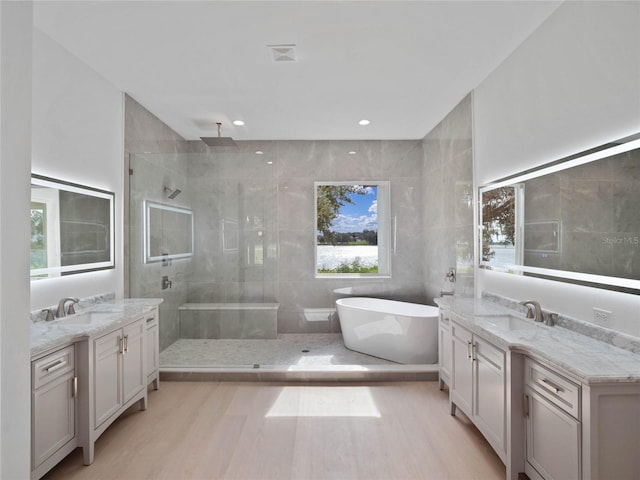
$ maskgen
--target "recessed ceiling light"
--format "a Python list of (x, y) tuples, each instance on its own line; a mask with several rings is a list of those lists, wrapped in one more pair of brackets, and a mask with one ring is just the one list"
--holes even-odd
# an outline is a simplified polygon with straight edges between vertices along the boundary
[(273, 163), (273, 161), (267, 161), (267, 164), (272, 165)]
[(258, 150), (254, 152), (256, 153), (254, 154), (261, 155), (264, 153), (264, 152), (260, 150)]
[(349, 151), (348, 154), (350, 155), (354, 155), (358, 153), (355, 151)]
[(233, 124), (237, 126), (241, 126), (245, 125), (245, 122), (241, 120), (235, 120), (234, 119)]
[(371, 124), (370, 123), (370, 121), (365, 119), (361, 120), (358, 123), (363, 126)]

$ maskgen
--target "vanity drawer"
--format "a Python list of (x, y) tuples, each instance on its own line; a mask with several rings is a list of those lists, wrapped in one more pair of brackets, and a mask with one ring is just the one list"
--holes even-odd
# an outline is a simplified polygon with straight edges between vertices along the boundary
[(156, 314), (156, 310), (153, 310), (153, 311), (146, 314), (145, 316), (146, 328), (150, 328), (158, 325), (158, 322)]
[(465, 328), (460, 326), (452, 321), (451, 324), (451, 331), (452, 337), (458, 338), (461, 342), (470, 344), (471, 346), (473, 337), (471, 332)]
[(33, 388), (36, 389), (74, 370), (74, 346), (71, 345), (32, 362), (32, 376)]
[(528, 386), (577, 419), (580, 419), (580, 386), (556, 372), (526, 357), (525, 362), (525, 382)]

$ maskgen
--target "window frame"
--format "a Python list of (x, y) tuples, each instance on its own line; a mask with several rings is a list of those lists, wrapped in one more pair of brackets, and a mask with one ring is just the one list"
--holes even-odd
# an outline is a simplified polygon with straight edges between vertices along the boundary
[[(391, 182), (387, 180), (367, 180), (363, 181), (314, 181), (314, 274), (316, 279), (327, 279), (366, 278), (370, 279), (391, 278), (392, 274), (392, 255), (395, 250), (395, 234), (391, 235), (396, 226), (395, 218), (391, 214)], [(318, 186), (348, 186), (350, 185), (367, 186), (377, 186), (377, 212), (378, 230), (377, 234), (378, 244), (378, 273), (318, 273), (318, 258)]]

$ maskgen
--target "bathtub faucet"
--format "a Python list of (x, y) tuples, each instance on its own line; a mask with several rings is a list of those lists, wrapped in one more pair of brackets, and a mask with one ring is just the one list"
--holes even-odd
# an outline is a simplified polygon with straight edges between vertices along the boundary
[(441, 296), (448, 296), (446, 295), (453, 296), (454, 294), (454, 292), (452, 291), (447, 291), (441, 290), (440, 293)]

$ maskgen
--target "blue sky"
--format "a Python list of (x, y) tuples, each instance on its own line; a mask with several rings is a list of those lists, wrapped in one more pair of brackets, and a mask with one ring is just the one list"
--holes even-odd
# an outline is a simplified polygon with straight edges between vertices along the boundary
[(352, 204), (347, 204), (340, 209), (340, 214), (332, 223), (332, 230), (336, 232), (360, 232), (364, 230), (377, 230), (377, 186), (366, 186), (367, 195), (350, 194), (350, 198), (355, 202)]

